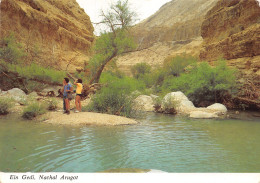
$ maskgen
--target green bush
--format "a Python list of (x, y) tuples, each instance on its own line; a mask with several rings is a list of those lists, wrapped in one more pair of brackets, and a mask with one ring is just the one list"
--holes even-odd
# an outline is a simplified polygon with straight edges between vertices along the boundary
[(142, 91), (144, 91), (146, 87), (145, 88), (145, 83), (134, 78), (125, 76), (126, 75), (122, 75), (122, 73), (117, 74), (119, 73), (107, 72), (103, 72), (100, 79), (100, 83), (107, 85), (114, 88), (120, 88), (121, 91), (125, 93), (130, 93), (137, 90)]
[(184, 73), (188, 66), (193, 64), (197, 62), (196, 58), (189, 56), (185, 55), (181, 55), (183, 56), (171, 57), (166, 58), (162, 67), (157, 66), (156, 69), (152, 70), (149, 67), (146, 72), (145, 68), (147, 64), (142, 63), (139, 65), (134, 66), (132, 69), (133, 76), (139, 80), (145, 83), (146, 87), (150, 88), (153, 87), (155, 93), (163, 93), (162, 89), (161, 87), (164, 82), (164, 80), (174, 77), (178, 77), (181, 73)]
[(0, 98), (0, 115), (4, 115), (9, 113), (9, 109), (13, 106), (12, 101), (11, 99), (4, 98)]
[(26, 55), (24, 50), (20, 44), (16, 42), (14, 35), (15, 34), (10, 34), (9, 36), (5, 37), (1, 40), (0, 41), (0, 61), (1, 59), (8, 63), (15, 64), (21, 62), (22, 57), (24, 57)]
[(135, 65), (131, 68), (131, 70), (133, 77), (135, 77), (137, 80), (139, 77), (143, 77), (143, 76), (150, 73), (151, 71), (151, 66), (146, 63), (139, 63)]
[(88, 107), (88, 111), (94, 111), (98, 112), (124, 116), (130, 117), (132, 113), (132, 98), (128, 95), (124, 93), (120, 92), (120, 88), (105, 87), (100, 90), (93, 98), (91, 103)]
[(166, 75), (169, 76), (180, 76), (180, 74), (184, 72), (187, 66), (197, 62), (196, 58), (186, 55), (181, 55), (183, 56), (169, 57), (165, 59), (163, 67)]
[(47, 68), (35, 63), (29, 65), (25, 63), (25, 59), (26, 54), (23, 47), (18, 43), (16, 41), (13, 34), (0, 40), (0, 72), (6, 72), (9, 76), (5, 75), (1, 76), (5, 79), (0, 79), (0, 82), (4, 82), (4, 84), (8, 83), (3, 80), (10, 80), (9, 78), (13, 78), (10, 83), (13, 87), (26, 88), (33, 88), (33, 86), (30, 82), (36, 81), (40, 83), (46, 82), (56, 84), (60, 83), (66, 75), (66, 72), (56, 70), (51, 68)]
[(231, 93), (236, 90), (236, 78), (235, 73), (237, 72), (233, 69), (229, 68), (223, 60), (220, 60), (216, 67), (211, 67), (208, 63), (204, 62), (196, 65), (187, 73), (180, 74), (180, 77), (170, 77), (165, 80), (162, 87), (164, 92), (177, 91), (181, 91), (185, 93), (196, 105), (202, 101), (207, 101), (216, 102), (220, 100), (224, 94), (228, 92)]
[(19, 74), (19, 76), (24, 77), (28, 79), (34, 79), (39, 80), (46, 81), (50, 82), (51, 81), (54, 83), (60, 83), (66, 75), (66, 73), (62, 71), (58, 71), (54, 69), (50, 68), (46, 68), (41, 66), (37, 64), (25, 65), (7, 64), (8, 69), (13, 72), (15, 72)]
[[(18, 75), (27, 79), (42, 81), (44, 81), (56, 83), (60, 83), (66, 75), (67, 74), (63, 71), (59, 71), (51, 68), (46, 68), (41, 66), (37, 64), (26, 65), (18, 64), (11, 64), (5, 63), (6, 68), (11, 72), (17, 73)], [(4, 63), (2, 62), (1, 62), (2, 64)]]
[(88, 107), (84, 107), (83, 111), (84, 110), (93, 111), (111, 114), (125, 116), (129, 117), (133, 114), (132, 105), (132, 101), (133, 99), (131, 93), (137, 90), (142, 90), (146, 89), (144, 83), (140, 82), (136, 79), (124, 76), (118, 77), (112, 73), (106, 72), (102, 74), (100, 82), (104, 84), (104, 85), (101, 90), (97, 92), (93, 98), (91, 103)]
[(23, 110), (23, 112), (22, 117), (26, 119), (32, 120), (34, 118), (39, 115), (41, 115), (47, 112), (46, 108), (46, 104), (42, 103), (34, 102), (30, 104)]
[[(24, 84), (26, 85), (26, 89), (28, 89), (28, 93), (32, 92), (33, 91), (40, 92), (45, 88), (49, 86), (46, 84), (34, 81), (28, 81)], [(23, 87), (20, 87), (21, 90)]]

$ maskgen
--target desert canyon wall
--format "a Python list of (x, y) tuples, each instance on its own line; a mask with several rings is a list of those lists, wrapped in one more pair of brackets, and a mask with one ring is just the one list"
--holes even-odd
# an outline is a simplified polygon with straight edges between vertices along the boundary
[(75, 67), (81, 67), (84, 62), (88, 60), (89, 55), (88, 51), (94, 40), (93, 27), (89, 17), (75, 0), (1, 0), (1, 27), (0, 38), (7, 36), (12, 32), (17, 40), (24, 46), (27, 52), (37, 52), (32, 59), (35, 62), (65, 70), (69, 64), (68, 70), (75, 71)]
[(202, 48), (200, 54), (200, 59), (208, 61), (213, 65), (218, 58), (225, 58), (230, 66), (237, 68), (239, 72), (239, 82), (243, 89), (239, 93), (237, 99), (237, 103), (249, 104), (253, 109), (260, 109), (260, 35), (260, 6), (257, 0), (219, 0), (215, 6), (208, 12), (202, 24), (201, 31), (203, 39)]
[(205, 60), (212, 61), (216, 60), (221, 57), (227, 59), (230, 64), (237, 67), (242, 70), (246, 69), (248, 74), (255, 74), (260, 76), (260, 30), (260, 8), (258, 2), (255, 0), (231, 0), (233, 1), (220, 0), (207, 14), (201, 28), (201, 31), (203, 39), (203, 46), (200, 55), (201, 60)]
[(153, 66), (161, 65), (166, 57), (185, 53), (197, 56), (199, 55), (202, 41), (201, 32), (201, 25), (207, 12), (216, 4), (217, 0), (172, 0), (161, 7), (156, 13), (132, 28), (131, 30), (134, 37), (139, 46), (136, 50), (141, 50), (126, 55), (119, 58), (117, 63), (120, 69), (130, 74), (130, 67), (141, 62), (145, 62)]

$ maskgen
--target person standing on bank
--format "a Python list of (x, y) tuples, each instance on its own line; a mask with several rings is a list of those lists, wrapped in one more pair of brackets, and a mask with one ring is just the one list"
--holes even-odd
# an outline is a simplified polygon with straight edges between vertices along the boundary
[(76, 89), (76, 95), (75, 102), (76, 108), (75, 113), (81, 112), (81, 107), (82, 109), (81, 103), (82, 89), (83, 91), (82, 79), (78, 79), (73, 83), (77, 86)]
[(72, 95), (73, 89), (72, 85), (69, 83), (69, 79), (68, 78), (64, 78), (63, 83), (63, 105), (64, 113), (70, 114), (70, 99), (71, 101), (70, 95)]

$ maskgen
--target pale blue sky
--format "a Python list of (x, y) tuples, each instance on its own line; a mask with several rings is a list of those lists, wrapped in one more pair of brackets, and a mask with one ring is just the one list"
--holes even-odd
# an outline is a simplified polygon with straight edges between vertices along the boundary
[[(129, 0), (129, 3), (132, 9), (136, 11), (138, 15), (139, 20), (141, 21), (155, 13), (160, 7), (171, 0)], [(100, 21), (100, 17), (99, 16), (101, 9), (105, 10), (109, 8), (111, 2), (115, 2), (118, 0), (76, 0), (79, 4), (85, 11), (90, 17), (91, 21), (96, 23)], [(95, 31), (96, 35), (100, 31), (101, 27), (95, 27)]]

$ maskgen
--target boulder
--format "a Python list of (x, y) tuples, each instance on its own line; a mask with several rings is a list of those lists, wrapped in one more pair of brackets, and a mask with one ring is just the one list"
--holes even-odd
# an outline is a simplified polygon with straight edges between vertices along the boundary
[(223, 104), (217, 103), (214, 104), (209, 106), (208, 105), (207, 109), (213, 110), (217, 112), (224, 113), (228, 112), (227, 111), (227, 109)]
[(192, 118), (202, 118), (200, 119), (206, 118), (204, 119), (211, 118), (216, 118), (226, 113), (227, 112), (227, 108), (224, 105), (217, 103), (207, 107), (208, 108), (198, 108), (194, 106), (194, 105), (182, 92), (178, 91), (179, 92), (173, 92), (169, 93), (163, 98), (162, 103), (162, 110), (163, 112), (167, 111), (171, 109), (175, 109), (176, 112), (180, 114), (188, 115)]
[(11, 95), (10, 96), (25, 97), (26, 97), (26, 93), (22, 90), (18, 88), (14, 88), (12, 89), (7, 91), (7, 94)]
[(191, 111), (189, 116), (190, 118), (201, 119), (206, 119), (217, 118), (218, 116), (217, 114), (208, 112), (200, 111)]
[(151, 96), (143, 95), (141, 95), (137, 97), (134, 101), (134, 109), (137, 110), (143, 111), (150, 112), (154, 111), (154, 102)]
[(195, 109), (195, 106), (193, 104), (182, 92), (178, 91), (179, 92), (173, 92), (169, 93), (163, 98), (162, 102), (162, 106), (163, 110), (170, 109), (168, 108), (173, 108), (175, 109), (177, 113), (188, 113), (190, 111)]
[(11, 98), (16, 102), (23, 104), (24, 104), (27, 98), (27, 96), (24, 91), (18, 88), (14, 88), (10, 90), (9, 90), (3, 94), (5, 96), (9, 98)]

